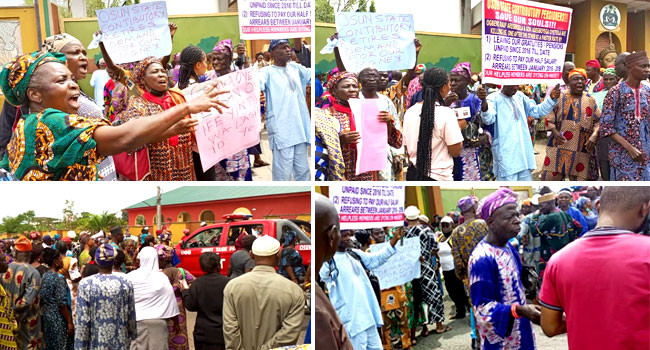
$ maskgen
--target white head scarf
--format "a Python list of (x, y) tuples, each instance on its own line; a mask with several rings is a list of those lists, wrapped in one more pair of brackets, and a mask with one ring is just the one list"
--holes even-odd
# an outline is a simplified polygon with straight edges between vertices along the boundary
[(179, 314), (178, 306), (173, 289), (167, 276), (159, 270), (158, 257), (156, 250), (152, 247), (144, 247), (137, 256), (140, 260), (140, 267), (136, 270), (126, 275), (133, 285), (135, 302), (136, 316), (136, 321), (152, 319), (163, 319), (170, 318)]

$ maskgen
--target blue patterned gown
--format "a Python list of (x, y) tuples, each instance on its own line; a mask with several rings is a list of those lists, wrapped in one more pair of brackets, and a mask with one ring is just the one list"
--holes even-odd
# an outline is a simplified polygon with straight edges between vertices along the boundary
[(476, 311), (475, 313), (477, 325), (482, 341), (482, 350), (535, 350), (535, 341), (530, 320), (524, 317), (511, 321), (511, 305), (515, 303), (522, 305), (526, 304), (525, 292), (521, 280), (522, 264), (518, 253), (509, 243), (504, 247), (496, 247), (482, 240), (472, 252), (469, 262), (469, 279), (472, 304)]
[(130, 282), (124, 277), (99, 273), (83, 279), (79, 285), (76, 306), (75, 333), (75, 350), (100, 350), (129, 349), (131, 341), (136, 339), (136, 320), (133, 288)]

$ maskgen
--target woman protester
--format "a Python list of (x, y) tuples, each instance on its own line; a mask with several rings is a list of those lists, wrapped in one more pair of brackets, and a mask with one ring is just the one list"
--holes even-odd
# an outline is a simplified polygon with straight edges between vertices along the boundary
[(42, 276), (42, 284), (40, 294), (43, 307), (43, 314), (42, 316), (44, 341), (46, 350), (62, 350), (73, 349), (74, 341), (74, 326), (71, 313), (71, 295), (65, 277), (57, 271), (63, 267), (62, 256), (59, 251), (51, 248), (45, 248), (43, 254), (44, 263), (49, 266), (49, 270)]
[(8, 170), (20, 180), (96, 180), (98, 176), (98, 165), (106, 156), (133, 150), (140, 146), (192, 130), (199, 123), (194, 119), (185, 119), (188, 114), (226, 106), (216, 98), (221, 92), (211, 89), (197, 99), (168, 109), (149, 118), (143, 118), (113, 128), (104, 118), (90, 118), (78, 115), (80, 91), (69, 70), (65, 65), (65, 56), (60, 53), (36, 52), (19, 56), (4, 66), (0, 76), (0, 85), (7, 101), (16, 106), (28, 106), (30, 113), (20, 117), (7, 148), (7, 153), (0, 163), (0, 167)]
[(154, 248), (147, 246), (142, 249), (138, 255), (140, 265), (138, 269), (126, 275), (127, 279), (133, 284), (137, 326), (137, 339), (131, 343), (130, 350), (148, 350), (157, 349), (168, 350), (169, 336), (168, 320), (179, 315), (179, 310), (172, 285), (170, 284), (169, 279), (159, 268), (158, 254)]
[(422, 91), (423, 101), (415, 104), (405, 112), (403, 132), (407, 153), (410, 161), (406, 179), (410, 181), (417, 180), (449, 181), (453, 180), (453, 157), (458, 157), (462, 151), (463, 141), (461, 130), (455, 114), (449, 107), (444, 106), (444, 96), (448, 96), (450, 89), (449, 80), (445, 70), (435, 67), (424, 72), (422, 83)]
[(303, 259), (299, 252), (295, 249), (297, 242), (297, 234), (293, 231), (288, 231), (284, 233), (284, 242), (279, 265), (278, 273), (299, 285), (305, 281), (306, 273), (303, 263)]
[[(252, 174), (249, 157), (249, 152), (252, 151), (251, 154), (261, 153), (261, 147), (258, 151), (254, 146), (247, 150), (243, 150), (219, 162), (216, 168), (216, 179), (224, 181), (252, 181)], [(206, 73), (211, 80), (224, 76), (233, 72), (235, 67), (232, 63), (233, 59), (233, 48), (231, 39), (226, 39), (217, 43), (212, 52), (212, 60), (213, 70)]]
[(177, 316), (168, 320), (169, 336), (169, 349), (176, 350), (189, 350), (189, 344), (186, 317), (186, 313), (182, 298), (181, 292), (184, 288), (183, 285), (190, 285), (195, 279), (193, 275), (187, 271), (181, 268), (172, 267), (173, 248), (160, 244), (155, 247), (158, 255), (159, 266), (162, 271), (168, 278), (172, 286), (177, 303), (179, 312)]
[(598, 165), (595, 146), (598, 138), (600, 111), (594, 98), (585, 93), (585, 83), (587, 79), (587, 75), (584, 69), (573, 69), (569, 74), (569, 90), (562, 93), (553, 111), (546, 118), (548, 129), (551, 133), (546, 149), (546, 156), (542, 167), (541, 180), (546, 181), (559, 181), (567, 178), (573, 181), (598, 180)]

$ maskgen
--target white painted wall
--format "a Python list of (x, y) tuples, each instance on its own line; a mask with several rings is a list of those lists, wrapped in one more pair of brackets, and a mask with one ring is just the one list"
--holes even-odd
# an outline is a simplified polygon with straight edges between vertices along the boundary
[(412, 13), (414, 18), (415, 26), (415, 31), (420, 31), (461, 34), (461, 4), (460, 0), (375, 0), (375, 4), (377, 12), (392, 13)]
[(7, 7), (20, 6), (24, 6), (26, 5), (25, 0), (0, 0), (0, 7)]

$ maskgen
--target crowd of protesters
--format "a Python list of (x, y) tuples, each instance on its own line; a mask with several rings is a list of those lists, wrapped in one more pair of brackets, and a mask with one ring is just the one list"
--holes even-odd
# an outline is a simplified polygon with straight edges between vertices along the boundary
[[(459, 62), (450, 72), (438, 67), (428, 67), (416, 61), (423, 46), (415, 38), (416, 64), (404, 74), (399, 71), (380, 72), (375, 67), (365, 67), (358, 72), (347, 72), (338, 48), (334, 49), (337, 66), (327, 74), (318, 74), (316, 84), (322, 86), (316, 96), (315, 126), (316, 142), (316, 180), (353, 180), (518, 181), (531, 181), (537, 166), (535, 144), (536, 133), (543, 130), (548, 138), (538, 179), (547, 181), (570, 180), (650, 180), (650, 149), (646, 124), (650, 117), (650, 108), (646, 103), (650, 95), (650, 62), (645, 52), (623, 53), (617, 56), (614, 64), (606, 66), (604, 60), (589, 60), (582, 69), (572, 62), (564, 63), (561, 85), (507, 85), (481, 84), (481, 72), (473, 72), (469, 62)], [(361, 174), (356, 172), (358, 149), (361, 135), (348, 101), (358, 99), (378, 99), (380, 103), (378, 120), (387, 124), (387, 157), (385, 169)], [(459, 108), (469, 108), (469, 115), (457, 115), (462, 112)], [(334, 42), (339, 38), (336, 33), (329, 40)]]
[[(171, 54), (164, 57), (149, 57), (141, 61), (116, 65), (103, 43), (99, 43), (102, 55), (90, 81), (95, 90), (94, 99), (81, 91), (77, 82), (86, 78), (89, 64), (84, 45), (72, 35), (63, 33), (47, 37), (40, 51), (20, 55), (4, 65), (0, 74), (0, 86), (6, 99), (0, 118), (0, 166), (3, 170), (3, 177), (20, 180), (67, 180), (252, 181), (252, 168), (270, 165), (261, 156), (262, 148), (259, 144), (232, 155), (204, 171), (193, 131), (199, 121), (190, 115), (216, 108), (220, 114), (228, 107), (218, 96), (229, 92), (215, 90), (216, 82), (208, 86), (198, 98), (187, 101), (181, 90), (191, 85), (213, 80), (239, 70), (250, 68), (258, 70), (261, 94), (260, 106), (273, 156), (271, 161), (273, 180), (309, 181), (308, 149), (311, 129), (307, 88), (311, 83), (310, 50), (301, 39), (293, 40), (294, 48), (287, 39), (271, 40), (266, 53), (258, 53), (256, 63), (247, 55), (244, 43), (234, 45), (230, 38), (218, 41), (208, 54), (197, 46), (187, 46), (170, 62)], [(178, 29), (175, 24), (169, 23), (172, 39)]]
[[(442, 293), (446, 290), (455, 307), (451, 319), (468, 317), (471, 329), (468, 339), (473, 349), (536, 349), (533, 324), (539, 325), (546, 336), (568, 333), (569, 349), (644, 349), (650, 347), (649, 266), (647, 259), (650, 253), (650, 187), (610, 187), (600, 188), (580, 186), (555, 193), (545, 186), (534, 197), (523, 200), (507, 187), (500, 188), (480, 200), (472, 195), (459, 199), (456, 211), (450, 212), (438, 222), (431, 222), (413, 205), (404, 210), (408, 226), (366, 230), (340, 230), (337, 211), (327, 197), (316, 195), (316, 263), (320, 284), (315, 293), (317, 346), (332, 349), (410, 349), (431, 332), (442, 333), (447, 331)], [(387, 290), (380, 290), (372, 271), (387, 261), (395, 252), (395, 245), (402, 238), (418, 237), (421, 245), (421, 277)], [(368, 246), (390, 239), (390, 245), (377, 252), (369, 253)], [(633, 314), (621, 314), (615, 305), (629, 305), (634, 308)], [(607, 334), (601, 338), (592, 334)]]
[[(246, 269), (229, 277), (221, 275), (222, 258), (215, 252), (203, 252), (198, 260), (203, 276), (197, 277), (179, 265), (180, 260), (171, 244), (171, 232), (164, 228), (153, 235), (144, 227), (139, 236), (125, 235), (120, 227), (113, 227), (108, 236), (101, 232), (94, 234), (70, 231), (62, 237), (32, 232), (12, 240), (0, 241), (0, 271), (2, 275), (0, 291), (0, 349), (93, 350), (123, 349), (137, 350), (190, 350), (190, 333), (194, 350), (237, 349), (247, 350), (270, 349), (306, 349), (310, 340), (308, 331), (306, 338), (298, 339), (305, 329), (306, 311), (304, 269), (285, 257), (295, 251), (295, 236), (287, 234), (282, 245), (276, 239), (266, 235), (257, 237), (247, 235), (238, 250), (247, 255), (239, 260)], [(193, 329), (188, 326), (188, 311), (197, 312)], [(291, 278), (276, 272), (278, 264), (283, 271), (290, 270)]]

